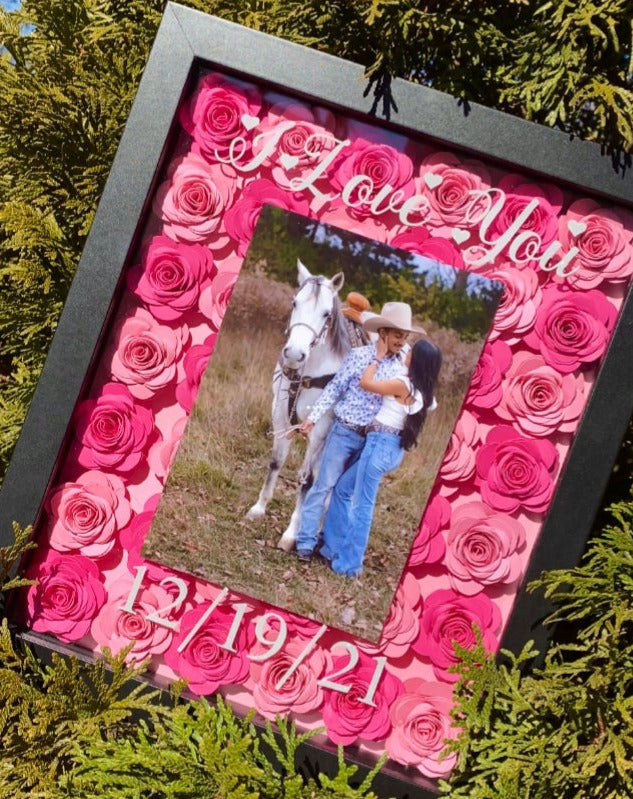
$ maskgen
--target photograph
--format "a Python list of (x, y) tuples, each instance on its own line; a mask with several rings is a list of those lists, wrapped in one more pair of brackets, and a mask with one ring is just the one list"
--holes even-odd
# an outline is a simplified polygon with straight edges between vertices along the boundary
[(264, 206), (243, 264), (189, 420), (143, 549), (144, 557), (374, 642), (380, 634), (503, 289), (500, 283), (272, 206)]

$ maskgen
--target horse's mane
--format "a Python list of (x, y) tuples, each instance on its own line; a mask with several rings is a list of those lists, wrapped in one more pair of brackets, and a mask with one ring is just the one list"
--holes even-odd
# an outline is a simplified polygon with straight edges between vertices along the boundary
[[(328, 331), (328, 338), (333, 351), (337, 356), (344, 357), (347, 353), (351, 346), (349, 335), (342, 312), (342, 307), (338, 295), (334, 294), (333, 301), (332, 315)], [(314, 297), (317, 299), (323, 284), (323, 278), (319, 276), (312, 276), (306, 280), (302, 286), (308, 283), (312, 286)]]

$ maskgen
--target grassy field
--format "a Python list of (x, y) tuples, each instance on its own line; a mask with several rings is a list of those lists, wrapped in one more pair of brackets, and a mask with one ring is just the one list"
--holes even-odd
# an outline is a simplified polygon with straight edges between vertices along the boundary
[[(444, 363), (437, 392), (439, 408), (429, 416), (417, 448), (406, 455), (402, 467), (384, 479), (379, 493), (363, 575), (356, 580), (338, 576), (321, 563), (304, 564), (275, 547), (290, 518), (297, 490), (296, 475), (303, 455), (303, 441), (297, 440), (279, 480), (275, 496), (263, 521), (246, 521), (245, 514), (256, 500), (267, 469), (272, 442), (270, 431), (271, 377), (284, 338), (283, 333), (293, 291), (260, 276), (244, 275), (239, 281), (165, 491), (143, 552), (147, 557), (297, 613), (374, 641), (378, 638), (457, 415), (480, 345), (461, 342), (452, 331), (426, 329), (443, 351)], [(273, 297), (278, 319), (263, 312)]]

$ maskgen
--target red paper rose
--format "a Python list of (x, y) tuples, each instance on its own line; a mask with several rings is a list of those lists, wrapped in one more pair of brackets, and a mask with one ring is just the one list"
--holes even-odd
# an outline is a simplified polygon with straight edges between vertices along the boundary
[(485, 445), (478, 450), (476, 457), (476, 482), (479, 486), (483, 500), (494, 509), (512, 513), (520, 509), (540, 513), (546, 510), (552, 497), (554, 486), (553, 480), (558, 464), (558, 454), (553, 445), (547, 440), (537, 440), (524, 437), (508, 426), (498, 426), (489, 432)]

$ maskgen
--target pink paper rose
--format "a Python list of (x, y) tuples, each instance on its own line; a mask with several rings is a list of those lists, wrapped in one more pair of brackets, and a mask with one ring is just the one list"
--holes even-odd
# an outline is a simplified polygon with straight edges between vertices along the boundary
[(415, 766), (424, 775), (435, 779), (447, 776), (456, 763), (457, 753), (450, 754), (443, 758), (440, 757), (448, 741), (456, 739), (459, 734), (459, 729), (452, 725), (451, 712), (453, 705), (451, 686), (444, 683), (427, 682), (417, 677), (404, 681), (404, 693), (397, 698), (391, 708), (390, 713), (393, 729), (385, 744), (386, 751), (392, 759), (401, 764)]
[(103, 469), (121, 472), (130, 472), (138, 466), (149, 448), (154, 432), (154, 418), (151, 410), (137, 404), (126, 386), (115, 383), (108, 383), (103, 386), (101, 395), (97, 399), (85, 400), (79, 405), (76, 415), (76, 437), (80, 447), (77, 457), (80, 464), (89, 469)]
[(198, 695), (207, 695), (213, 693), (222, 685), (236, 685), (244, 682), (249, 674), (249, 663), (246, 655), (254, 641), (248, 620), (242, 620), (230, 650), (226, 645), (235, 617), (235, 611), (231, 608), (220, 606), (215, 609), (209, 618), (205, 621), (182, 651), (178, 651), (207, 608), (206, 604), (194, 608), (185, 614), (181, 620), (180, 631), (174, 638), (173, 644), (165, 655), (165, 661), (179, 677), (187, 680), (189, 690)]
[(75, 482), (62, 484), (53, 492), (47, 502), (50, 521), (50, 545), (55, 549), (62, 552), (81, 550), (84, 556), (91, 558), (101, 557), (109, 552), (114, 545), (116, 533), (129, 522), (131, 512), (126, 490), (122, 481), (116, 475), (106, 475), (98, 471), (88, 471), (81, 475)]
[(473, 626), (477, 626), (481, 632), (483, 645), (487, 651), (495, 651), (497, 647), (496, 635), (501, 623), (501, 616), (497, 607), (485, 594), (481, 593), (471, 596), (464, 596), (451, 589), (433, 591), (426, 599), (420, 626), (420, 635), (412, 647), (417, 654), (430, 660), (437, 678), (449, 682), (456, 682), (459, 676), (446, 670), (460, 660), (454, 649), (455, 642), (464, 649), (470, 650), (477, 644)]
[(201, 293), (200, 297), (199, 308), (202, 314), (210, 321), (211, 325), (215, 330), (219, 330), (223, 318), (227, 310), (228, 304), (237, 280), (239, 272), (220, 272), (209, 286)]
[(486, 273), (489, 278), (503, 283), (504, 290), (495, 314), (493, 326), (489, 336), (490, 342), (501, 336), (509, 344), (517, 344), (524, 334), (533, 326), (538, 308), (541, 302), (542, 296), (538, 275), (535, 271), (529, 269), (523, 270), (517, 269), (509, 265), (505, 265)]
[(445, 564), (450, 573), (450, 581), (453, 588), (460, 593), (470, 596), (479, 592), (482, 586), (513, 583), (520, 578), (522, 570), (522, 558), (520, 553), (525, 543), (525, 532), (522, 526), (516, 519), (491, 509), (481, 502), (470, 502), (455, 508), (447, 540)]
[(178, 384), (176, 391), (176, 396), (179, 403), (188, 413), (191, 411), (203, 374), (208, 364), (215, 343), (216, 335), (215, 333), (207, 337), (202, 345), (195, 345), (188, 350), (184, 360), (185, 380)]
[(230, 168), (220, 164), (210, 164), (194, 153), (190, 153), (179, 162), (167, 181), (158, 188), (153, 204), (154, 213), (164, 222), (164, 233), (174, 239), (187, 243), (203, 243), (217, 248), (225, 244), (226, 235), (222, 234), (215, 236), (225, 212), (232, 204), (236, 187), (236, 175)]
[(188, 245), (176, 242), (163, 235), (152, 238), (141, 264), (129, 271), (128, 286), (143, 302), (147, 304), (152, 315), (162, 321), (173, 321), (180, 318), (186, 312), (196, 308), (202, 287), (213, 277), (216, 271), (213, 261), (213, 256), (207, 248), (199, 244)]
[(172, 466), (188, 420), (187, 414), (180, 416), (165, 434), (163, 439), (155, 444), (148, 452), (148, 460), (150, 469), (154, 476), (162, 482), (164, 482)]
[(604, 280), (619, 282), (627, 279), (633, 272), (633, 218), (625, 212), (616, 209), (600, 207), (594, 200), (582, 199), (574, 202), (560, 221), (559, 238), (564, 250), (568, 252), (574, 246), (579, 250), (578, 254), (565, 269), (566, 274), (564, 278), (570, 285), (583, 290), (595, 288)]
[(381, 652), (391, 660), (404, 656), (409, 650), (411, 643), (417, 638), (419, 630), (419, 619), (422, 603), (419, 585), (417, 581), (410, 572), (405, 573), (397, 590), (377, 647), (362, 646), (362, 650), (370, 654)]
[[(323, 690), (319, 684), (319, 679), (325, 672), (330, 672), (332, 663), (329, 653), (315, 648), (278, 688), (279, 683), (305, 648), (306, 642), (300, 639), (288, 642), (281, 651), (272, 657), (262, 661), (252, 660), (250, 668), (250, 674), (255, 683), (253, 698), (255, 706), (264, 717), (273, 720), (278, 715), (286, 715), (290, 712), (301, 714), (309, 712), (321, 706), (323, 702)], [(257, 644), (250, 652), (250, 657), (256, 657), (268, 651)]]
[(502, 400), (502, 377), (509, 367), (512, 360), (512, 354), (510, 348), (505, 342), (499, 340), (486, 343), (474, 371), (466, 400), (468, 404), (480, 408), (493, 408)]
[(448, 526), (451, 514), (450, 504), (444, 496), (436, 495), (429, 502), (423, 516), (419, 529), (412, 546), (408, 564), (411, 568), (439, 562), (444, 555), (445, 543), (440, 531)]
[(175, 380), (182, 351), (189, 338), (189, 332), (187, 326), (175, 329), (159, 324), (149, 312), (142, 308), (137, 308), (134, 315), (125, 319), (119, 333), (111, 363), (111, 373), (113, 378), (127, 385), (132, 395), (140, 399), (148, 399)]
[(151, 582), (143, 586), (137, 595), (131, 612), (124, 609), (133, 585), (133, 576), (129, 575), (110, 586), (108, 600), (92, 623), (91, 632), (94, 639), (102, 647), (107, 647), (114, 655), (133, 643), (133, 647), (126, 657), (127, 661), (140, 661), (152, 655), (164, 653), (172, 640), (173, 630), (161, 622), (166, 617), (166, 622), (172, 621), (171, 616), (165, 617), (161, 610), (173, 604), (175, 597), (160, 585)]
[(583, 410), (585, 402), (584, 381), (582, 375), (562, 374), (547, 364), (540, 355), (523, 351), (516, 354), (511, 367), (506, 374), (503, 396), (496, 410), (497, 415), (511, 422), (528, 435), (537, 436), (548, 436), (558, 432), (573, 432)]
[[(384, 671), (373, 697), (373, 705), (365, 701), (375, 669), (379, 667), (376, 662), (361, 653), (360, 664), (353, 671), (340, 678), (341, 684), (351, 687), (347, 693), (326, 689), (322, 713), (329, 737), (334, 743), (346, 745), (355, 743), (358, 739), (371, 740), (381, 740), (389, 733), (391, 726), (388, 710), (402, 691), (402, 682), (388, 671)], [(344, 668), (349, 663), (349, 656), (333, 658), (334, 673)]]
[(106, 600), (106, 592), (100, 580), (100, 569), (89, 559), (80, 555), (62, 555), (50, 550), (45, 558), (27, 571), (27, 578), (37, 580), (39, 584), (29, 587), (27, 597), (27, 617), (31, 628), (36, 632), (50, 633), (65, 641), (77, 641), (89, 631), (92, 620)]
[(232, 141), (238, 137), (246, 138), (259, 121), (257, 117), (261, 107), (260, 93), (252, 86), (238, 85), (218, 74), (208, 74), (200, 80), (190, 100), (181, 107), (180, 118), (181, 124), (194, 140), (194, 150), (209, 160), (215, 160), (218, 154), (227, 154)]
[(451, 493), (455, 491), (465, 482), (471, 479), (475, 471), (475, 451), (481, 440), (481, 432), (476, 419), (468, 410), (462, 410), (450, 439), (446, 454), (440, 468), (440, 474), (445, 488)]
[(161, 498), (161, 494), (155, 494), (148, 498), (143, 507), (143, 511), (137, 515), (133, 516), (130, 522), (121, 532), (119, 537), (123, 548), (127, 550), (128, 554), (128, 561), (130, 566), (141, 564), (140, 553), (142, 547), (146, 536), (149, 531), (152, 520)]
[(433, 236), (425, 227), (415, 227), (397, 234), (391, 241), (392, 246), (409, 251), (450, 266), (460, 268), (464, 266), (464, 258), (458, 247), (449, 239), (438, 236)]
[(539, 513), (546, 511), (553, 494), (554, 478), (558, 464), (558, 454), (554, 446), (547, 440), (537, 440), (524, 437), (509, 426), (499, 426), (492, 429), (487, 437), (485, 445), (478, 450), (476, 458), (476, 482), (486, 503), (496, 510), (513, 513), (519, 509)]
[(564, 374), (574, 371), (584, 365), (593, 363), (604, 354), (617, 316), (616, 309), (601, 292), (594, 290), (581, 293), (561, 290), (556, 285), (544, 289), (542, 303), (538, 311), (534, 328), (524, 339), (528, 347), (540, 352), (547, 364)]

